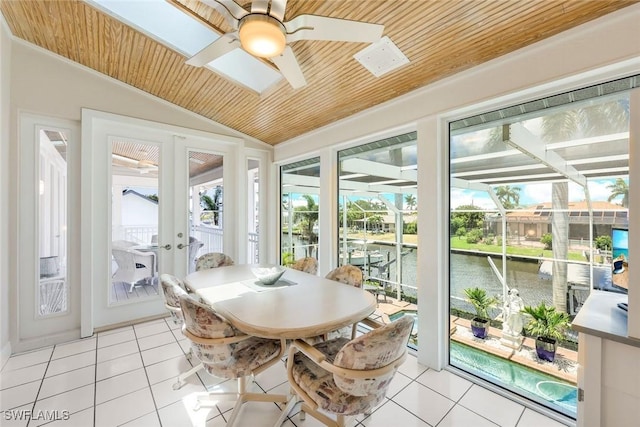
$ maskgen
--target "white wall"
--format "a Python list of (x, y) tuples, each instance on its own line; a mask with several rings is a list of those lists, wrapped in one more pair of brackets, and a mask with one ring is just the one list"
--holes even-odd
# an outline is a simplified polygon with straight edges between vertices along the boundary
[(158, 225), (158, 204), (137, 195), (138, 194), (126, 193), (122, 199), (122, 226), (151, 225)]
[(85, 108), (184, 127), (218, 134), (243, 138), (247, 146), (264, 149), (270, 146), (255, 139), (172, 104), (135, 88), (18, 39), (14, 39), (11, 61), (12, 71), (11, 87), (12, 108), (25, 110), (43, 115), (48, 115), (77, 121), (81, 120), (81, 109)]
[(274, 151), (274, 161), (283, 164), (295, 159), (301, 159), (328, 152), (333, 148), (359, 144), (411, 130), (418, 130), (418, 181), (419, 243), (417, 276), (430, 279), (419, 283), (418, 296), (420, 302), (419, 333), (420, 351), (418, 356), (421, 363), (434, 368), (440, 368), (446, 365), (442, 333), (447, 329), (448, 279), (447, 231), (448, 227), (448, 142), (447, 121), (588, 85), (640, 72), (640, 5), (634, 5), (492, 61), (440, 81), (330, 125), (277, 145)]
[(0, 368), (3, 366), (11, 352), (9, 326), (9, 291), (10, 287), (9, 268), (9, 259), (6, 254), (10, 253), (9, 238), (9, 172), (10, 159), (9, 129), (10, 121), (9, 117), (10, 85), (11, 43), (9, 37), (9, 32), (4, 19), (0, 17), (0, 254), (5, 254), (0, 257)]

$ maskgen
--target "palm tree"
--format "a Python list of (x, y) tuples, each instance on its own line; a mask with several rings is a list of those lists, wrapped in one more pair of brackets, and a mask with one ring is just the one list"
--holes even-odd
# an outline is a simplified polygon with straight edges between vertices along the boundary
[[(555, 114), (546, 115), (542, 119), (542, 136), (546, 143), (565, 141), (574, 139), (627, 131), (629, 127), (629, 109), (628, 100), (624, 99), (570, 109), (568, 108)], [(553, 306), (560, 312), (566, 312), (567, 292), (567, 263), (562, 261), (567, 259), (569, 221), (567, 212), (568, 208), (568, 183), (552, 183), (552, 208), (554, 212), (552, 218), (552, 224), (553, 258), (560, 261), (553, 261)]]
[(313, 256), (313, 244), (317, 241), (317, 237), (313, 230), (313, 226), (317, 223), (318, 219), (319, 206), (315, 202), (311, 195), (301, 195), (306, 201), (306, 206), (296, 207), (294, 215), (295, 221), (300, 221), (302, 228), (302, 235), (307, 237), (308, 241), (310, 244), (310, 252), (308, 256)]
[(607, 201), (611, 202), (618, 197), (622, 195), (622, 200), (621, 205), (627, 209), (629, 205), (629, 191), (628, 184), (621, 178), (617, 178), (614, 184), (608, 185), (607, 188), (612, 191)]
[(409, 210), (414, 210), (417, 204), (417, 202), (416, 197), (412, 194), (409, 194), (405, 195), (405, 203), (407, 206)]
[(513, 209), (519, 206), (519, 199), (521, 188), (519, 187), (512, 187), (508, 185), (498, 186), (495, 190), (496, 195), (502, 204), (505, 209)]
[(205, 193), (200, 196), (200, 202), (203, 209), (209, 211), (213, 211), (213, 220), (215, 225), (218, 225), (221, 203), (222, 193), (222, 189), (219, 185), (214, 189), (214, 194), (213, 198)]

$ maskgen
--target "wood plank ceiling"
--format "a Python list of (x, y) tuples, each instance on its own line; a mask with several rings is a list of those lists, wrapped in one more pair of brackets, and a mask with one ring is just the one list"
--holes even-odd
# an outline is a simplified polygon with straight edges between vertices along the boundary
[[(367, 45), (359, 43), (304, 41), (293, 42), (292, 46), (308, 82), (307, 86), (294, 91), (284, 79), (261, 96), (205, 68), (196, 68), (186, 65), (184, 56), (81, 1), (1, 0), (0, 8), (13, 35), (180, 106), (273, 145), (354, 114), (451, 75), (638, 2), (634, 0), (383, 0), (289, 0), (284, 19), (289, 20), (300, 14), (313, 14), (383, 24), (385, 33), (412, 62), (379, 78), (374, 77), (352, 57)], [(174, 5), (198, 16), (213, 28), (228, 31), (227, 25), (215, 10), (197, 0), (170, 0)], [(238, 2), (249, 9), (250, 1)]]

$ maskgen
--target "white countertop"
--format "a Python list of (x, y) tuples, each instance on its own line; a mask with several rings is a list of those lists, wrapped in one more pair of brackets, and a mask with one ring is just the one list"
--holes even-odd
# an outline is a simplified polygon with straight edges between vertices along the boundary
[(584, 333), (619, 342), (625, 344), (640, 347), (640, 340), (638, 339), (629, 337), (627, 327), (628, 317), (627, 312), (621, 309), (616, 304), (628, 301), (628, 296), (625, 294), (603, 291), (593, 290), (590, 294), (585, 303), (580, 309), (572, 324), (572, 329)]

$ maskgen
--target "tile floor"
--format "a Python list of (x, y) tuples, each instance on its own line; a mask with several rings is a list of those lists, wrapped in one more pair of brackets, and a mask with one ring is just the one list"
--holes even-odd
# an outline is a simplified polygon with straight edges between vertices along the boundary
[[(0, 373), (0, 426), (8, 426), (109, 426), (144, 427), (205, 425), (209, 427), (224, 426), (234, 402), (221, 402), (212, 409), (193, 410), (194, 394), (213, 388), (235, 387), (235, 381), (216, 380), (204, 372), (190, 378), (185, 386), (176, 391), (171, 388), (177, 374), (191, 367), (185, 356), (189, 346), (177, 327), (167, 318), (99, 333), (94, 337), (12, 356)], [(521, 405), (485, 389), (447, 371), (436, 372), (419, 365), (415, 357), (410, 356), (394, 378), (388, 393), (388, 399), (368, 417), (358, 416), (356, 426), (377, 427), (401, 426), (464, 427), (502, 426), (533, 427), (556, 427), (560, 424)], [(280, 412), (273, 403), (247, 403), (236, 425), (253, 427), (272, 426)], [(286, 393), (288, 389), (284, 364), (277, 364), (256, 377), (256, 382), (262, 390)], [(321, 424), (309, 416), (301, 423), (294, 411), (283, 427), (317, 427)], [(29, 410), (34, 417), (29, 421), (23, 417)]]

